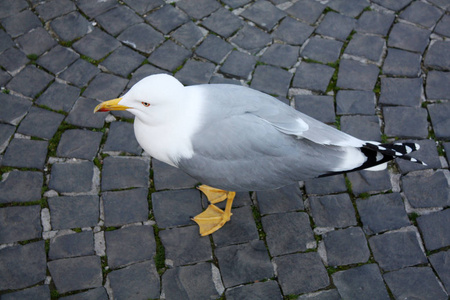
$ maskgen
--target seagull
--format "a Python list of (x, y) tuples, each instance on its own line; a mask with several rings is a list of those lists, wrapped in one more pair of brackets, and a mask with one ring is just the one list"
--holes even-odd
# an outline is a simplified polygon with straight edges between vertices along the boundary
[[(359, 170), (377, 170), (384, 169), (388, 161), (399, 158), (422, 164), (424, 163), (407, 155), (420, 147), (414, 143), (403, 143), (383, 144), (371, 141), (364, 141), (338, 130), (300, 112), (269, 95), (247, 87), (229, 84), (206, 84), (185, 86), (172, 76), (165, 74), (157, 74), (146, 77), (138, 82), (121, 97), (100, 103), (93, 112), (101, 112), (117, 110), (127, 110), (135, 116), (134, 131), (138, 143), (151, 157), (180, 169), (203, 184), (197, 188), (206, 195), (210, 204), (206, 210), (192, 219), (199, 225), (201, 236), (209, 235), (222, 227), (230, 220), (232, 203), (236, 192), (276, 189), (303, 180)], [(215, 204), (227, 200), (224, 210), (218, 208)]]

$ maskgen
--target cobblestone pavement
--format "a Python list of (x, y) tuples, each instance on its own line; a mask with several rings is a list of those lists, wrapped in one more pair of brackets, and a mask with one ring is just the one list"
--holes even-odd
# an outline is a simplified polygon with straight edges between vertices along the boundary
[[(174, 2), (159, 0), (0, 0), (0, 173), (0, 299), (293, 299), (448, 299), (450, 288), (450, 195), (449, 191), (450, 127), (450, 8), (449, 0), (330, 0), (267, 0), (182, 0)], [(307, 181), (275, 191), (238, 194), (231, 222), (210, 237), (201, 237), (190, 218), (207, 206), (192, 178), (145, 155), (134, 137), (130, 113), (91, 113), (97, 102), (117, 97), (146, 75), (163, 72), (172, 73), (186, 85), (201, 83), (230, 83), (247, 85), (270, 94), (312, 116), (360, 138), (380, 141), (413, 140), (422, 146), (416, 157), (427, 162), (427, 167), (403, 161), (393, 162), (385, 172), (360, 172)]]

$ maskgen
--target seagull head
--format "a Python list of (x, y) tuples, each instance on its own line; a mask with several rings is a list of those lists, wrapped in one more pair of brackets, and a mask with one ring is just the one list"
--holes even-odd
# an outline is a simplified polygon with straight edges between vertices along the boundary
[(177, 102), (182, 99), (181, 93), (183, 86), (177, 79), (172, 76), (165, 74), (156, 74), (144, 78), (138, 82), (125, 94), (121, 97), (103, 102), (95, 107), (94, 112), (103, 112), (117, 110), (125, 110), (130, 112), (142, 121), (157, 120), (171, 113), (169, 112), (177, 107)]

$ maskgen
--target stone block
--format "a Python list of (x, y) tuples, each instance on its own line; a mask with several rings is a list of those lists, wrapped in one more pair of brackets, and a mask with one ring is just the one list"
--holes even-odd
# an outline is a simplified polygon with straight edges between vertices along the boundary
[(53, 229), (67, 229), (78, 228), (93, 227), (97, 225), (100, 213), (99, 210), (99, 197), (95, 195), (84, 195), (80, 196), (70, 196), (52, 197), (47, 200), (49, 204), (51, 219), (51, 224)]

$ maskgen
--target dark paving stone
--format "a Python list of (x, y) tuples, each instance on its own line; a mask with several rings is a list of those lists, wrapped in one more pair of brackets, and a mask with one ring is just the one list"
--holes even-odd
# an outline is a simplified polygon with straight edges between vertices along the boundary
[(436, 104), (432, 104), (427, 106), (427, 108), (431, 118), (431, 124), (432, 122), (434, 132), (437, 138), (442, 139), (450, 139), (450, 120), (448, 117), (450, 113), (450, 103), (438, 103)]
[(393, 105), (416, 106), (416, 107), (420, 106), (423, 89), (423, 78), (381, 78), (381, 90), (379, 102), (382, 104)]
[(450, 16), (446, 15), (444, 15), (438, 23), (434, 30), (435, 33), (449, 37), (450, 37)]
[(340, 121), (341, 123), (341, 130), (344, 132), (361, 139), (366, 140), (381, 141), (381, 134), (379, 126), (379, 118), (376, 116), (369, 116), (353, 115), (351, 116), (342, 116)]
[(390, 299), (385, 287), (379, 270), (376, 264), (369, 264), (361, 266), (332, 274), (333, 281), (340, 295), (344, 299)]
[(182, 267), (177, 267), (172, 269), (168, 269), (162, 276), (162, 288), (167, 299), (216, 299), (220, 297), (217, 291), (213, 278), (214, 274), (212, 272), (213, 265), (209, 263), (202, 263), (197, 265)]
[(133, 124), (125, 122), (112, 122), (108, 133), (108, 137), (104, 146), (103, 151), (104, 152), (116, 151), (121, 152), (130, 153), (138, 155), (141, 154), (142, 150), (137, 141), (134, 134)]
[(175, 77), (181, 82), (185, 85), (205, 84), (209, 82), (212, 75), (216, 67), (215, 65), (209, 62), (206, 62), (189, 59), (185, 64), (181, 70), (177, 72)]
[(447, 72), (431, 71), (428, 74), (426, 84), (426, 94), (428, 99), (431, 100), (450, 99), (450, 85), (446, 84), (450, 81), (450, 73)]
[(125, 3), (135, 11), (139, 14), (143, 15), (144, 14), (151, 10), (164, 4), (164, 1), (160, 0), (146, 1), (148, 0), (124, 0)]
[(432, 251), (440, 248), (450, 246), (450, 237), (448, 234), (448, 229), (450, 225), (450, 208), (442, 211), (421, 216), (417, 219), (418, 225), (423, 237), (427, 250)]
[(209, 30), (216, 33), (222, 37), (227, 38), (229, 37), (244, 25), (243, 21), (235, 15), (229, 11), (225, 9), (219, 9), (210, 16), (203, 21), (202, 20), (202, 25), (206, 27)]
[(193, 47), (203, 38), (203, 34), (199, 27), (196, 25), (191, 20), (180, 27), (174, 32), (172, 33), (172, 37), (184, 46), (189, 49)]
[(5, 86), (9, 81), (12, 77), (11, 78), (11, 74), (10, 76), (6, 71), (0, 70), (0, 86)]
[(70, 48), (63, 47), (59, 45), (57, 45), (42, 56), (38, 58), (37, 63), (38, 64), (46, 69), (51, 72), (55, 74), (59, 73), (76, 60), (80, 56)]
[(330, 281), (326, 270), (317, 252), (312, 252), (308, 253), (300, 253), (273, 258), (273, 262), (276, 266), (278, 276), (278, 280), (284, 295), (291, 294), (298, 294), (316, 291), (329, 285)]
[(392, 188), (389, 173), (386, 169), (381, 171), (368, 171), (364, 170), (347, 174), (352, 186), (352, 190), (355, 195), (358, 195), (363, 193), (378, 192), (383, 192), (388, 190)]
[(102, 128), (104, 124), (106, 117), (108, 113), (93, 113), (94, 108), (100, 103), (93, 99), (91, 99), (80, 97), (75, 103), (72, 109), (67, 117), (65, 121), (68, 123), (76, 126), (85, 127)]
[(89, 161), (81, 161), (83, 162), (67, 163), (57, 163), (53, 165), (51, 171), (51, 175), (48, 186), (50, 188), (62, 193), (72, 193), (89, 192), (93, 187), (93, 172), (94, 164)]
[(2, 299), (5, 300), (19, 300), (47, 299), (51, 299), (49, 285), (43, 285), (37, 286), (23, 290), (2, 295)]
[(156, 190), (174, 189), (178, 189), (191, 188), (197, 185), (198, 181), (185, 173), (179, 169), (164, 163), (157, 160), (153, 160), (152, 165), (154, 185)]
[(428, 40), (431, 32), (425, 29), (417, 27), (413, 25), (402, 23), (395, 23), (391, 31), (390, 35), (388, 39), (388, 46), (398, 48), (415, 52), (423, 53), (423, 52), (428, 44)]
[(256, 64), (256, 58), (252, 55), (237, 51), (233, 51), (227, 58), (222, 66), (219, 70), (224, 74), (233, 77), (247, 79), (250, 74), (253, 70)]
[(217, 248), (216, 248), (215, 253), (218, 260), (223, 282), (226, 288), (238, 285), (243, 283), (252, 282), (273, 277), (274, 271), (269, 256), (265, 247), (263, 241), (257, 240), (248, 243)]
[(62, 297), (59, 299), (68, 300), (79, 300), (90, 299), (103, 300), (107, 300), (109, 299), (106, 291), (104, 287), (96, 287), (98, 288), (91, 289), (85, 292), (78, 293), (73, 295)]
[(211, 0), (201, 0), (197, 1), (191, 0), (182, 0), (177, 3), (177, 6), (187, 13), (189, 15), (195, 19), (201, 19), (206, 16), (211, 14), (213, 12), (221, 7), (219, 3), (215, 1)]
[(340, 41), (322, 38), (318, 36), (315, 36), (310, 39), (308, 43), (302, 51), (301, 56), (305, 58), (324, 63), (331, 63), (336, 61), (339, 57), (341, 49), (344, 44)]
[(117, 49), (103, 61), (100, 65), (104, 67), (110, 71), (116, 74), (121, 76), (126, 77), (134, 70), (140, 66), (145, 59), (145, 57), (134, 51), (124, 46), (122, 46)]
[(450, 42), (437, 41), (431, 45), (427, 52), (424, 62), (427, 67), (432, 68), (443, 70), (450, 70)]
[(296, 18), (304, 21), (310, 24), (314, 24), (320, 16), (326, 7), (326, 6), (316, 1), (310, 0), (300, 0), (287, 9), (286, 12)]
[(15, 38), (25, 33), (26, 33), (32, 29), (43, 25), (35, 14), (29, 10), (24, 10), (1, 20), (1, 23), (6, 31), (11, 37)]
[[(429, 169), (437, 169), (442, 167), (437, 150), (435, 140), (415, 140), (411, 141), (420, 145), (420, 150), (415, 152), (410, 155), (416, 158), (427, 163), (427, 166), (415, 163), (400, 159), (396, 159), (396, 162), (402, 174), (405, 174), (412, 171), (422, 170)], [(397, 142), (405, 142), (401, 140)]]
[(218, 231), (214, 232), (213, 235), (214, 244), (219, 247), (227, 245), (236, 244), (247, 242), (254, 240), (258, 240), (258, 231), (252, 215), (252, 210), (250, 206), (243, 206), (245, 207), (235, 208), (232, 210), (232, 214), (231, 221), (225, 224), (225, 226)]
[(2, 109), (0, 111), (0, 121), (12, 124), (17, 126), (22, 119), (27, 113), (29, 109), (32, 104), (32, 102), (26, 99), (13, 95), (2, 93), (0, 93), (0, 101)]
[(382, 70), (384, 74), (388, 75), (401, 76), (416, 77), (419, 75), (420, 71), (421, 56), (420, 54), (393, 48), (388, 48), (388, 53), (383, 66)]
[(384, 231), (398, 229), (410, 225), (408, 217), (406, 213), (402, 199), (399, 193), (393, 193), (389, 194), (384, 194), (372, 196), (367, 199), (357, 199), (356, 202), (358, 212), (362, 222), (364, 231), (368, 234), (377, 234)]
[(14, 138), (10, 143), (3, 157), (2, 164), (4, 166), (10, 166), (22, 168), (31, 168), (43, 170), (45, 161), (46, 161), (48, 142), (46, 141), (34, 140), (22, 139)]
[(108, 10), (118, 4), (116, 0), (102, 0), (104, 1), (98, 3), (90, 1), (91, 0), (78, 0), (76, 4), (85, 14), (91, 18), (95, 17), (100, 14)]
[(0, 52), (2, 52), (7, 49), (12, 48), (10, 47), (14, 46), (14, 42), (13, 41), (9, 35), (4, 32), (6, 31), (0, 30)]
[(37, 242), (5, 248), (0, 250), (0, 268), (3, 272), (0, 272), (0, 290), (11, 290), (29, 287), (45, 280), (46, 276), (46, 258), (44, 241)]
[(149, 212), (148, 203), (148, 190), (144, 188), (136, 188), (136, 189), (112, 192), (106, 192), (102, 193), (102, 196), (104, 208), (104, 216), (105, 226), (121, 226), (127, 224), (138, 222), (143, 222), (147, 220)]
[(337, 290), (336, 289), (332, 289), (330, 290), (326, 290), (311, 294), (306, 294), (298, 297), (297, 299), (302, 300), (340, 300), (341, 298)]
[(295, 101), (295, 108), (303, 113), (325, 123), (335, 123), (334, 105), (333, 96), (303, 95), (298, 95), (294, 97)]
[(155, 47), (164, 41), (163, 35), (157, 31), (147, 24), (140, 23), (127, 28), (117, 38), (122, 42), (132, 47), (132, 48), (147, 54), (152, 53)]
[(336, 194), (338, 195), (314, 196), (309, 198), (312, 215), (316, 226), (323, 227), (330, 227), (341, 228), (354, 225), (357, 225), (354, 209), (350, 198), (348, 194)]
[(197, 226), (189, 226), (185, 227), (163, 230), (159, 232), (159, 236), (163, 245), (164, 245), (166, 262), (168, 259), (175, 266), (190, 264), (212, 260), (212, 251), (209, 238), (200, 236), (198, 230)]
[(133, 187), (141, 187), (148, 188), (149, 184), (149, 163), (147, 159), (128, 157), (110, 157), (105, 158), (103, 162), (101, 188), (103, 191), (108, 190), (121, 189)]
[(11, 74), (14, 74), (20, 71), (29, 61), (29, 60), (24, 53), (16, 48), (9, 48), (1, 54), (0, 55), (0, 65), (7, 71)]
[(43, 175), (41, 172), (29, 171), (13, 171), (8, 174), (7, 179), (3, 173), (2, 181), (0, 183), (0, 203), (23, 202), (27, 202), (36, 201), (41, 199), (41, 191), (43, 183)]
[(1, 10), (0, 17), (2, 19), (12, 15), (16, 14), (20, 11), (28, 7), (28, 3), (24, 0), (6, 0), (1, 2), (0, 7), (0, 12)]
[(57, 43), (43, 27), (38, 27), (23, 35), (16, 39), (16, 41), (23, 52), (28, 55), (33, 54), (40, 55), (52, 47)]
[(310, 179), (305, 182), (305, 186), (307, 194), (323, 195), (327, 194), (336, 193), (346, 192), (347, 190), (345, 179), (343, 175), (334, 175), (336, 176), (331, 176), (319, 178)]
[(427, 112), (426, 109), (418, 107), (384, 107), (383, 112), (385, 124), (385, 135), (392, 136), (404, 138), (426, 138), (428, 135)]
[(53, 280), (59, 293), (64, 293), (72, 291), (98, 287), (102, 285), (102, 273), (100, 257), (93, 255), (95, 256), (89, 256), (73, 258), (62, 259), (48, 262), (48, 267)]
[(420, 2), (414, 2), (409, 6), (400, 14), (400, 18), (413, 23), (421, 25), (425, 27), (430, 28), (434, 26), (443, 14), (441, 10), (434, 6), (426, 3)]
[(71, 41), (81, 37), (93, 30), (93, 25), (87, 21), (79, 12), (72, 12), (68, 14), (57, 18), (50, 22), (50, 26), (60, 39), (64, 41)]
[(271, 38), (269, 34), (255, 27), (249, 25), (245, 25), (232, 39), (232, 42), (244, 49), (248, 51), (252, 54), (256, 54), (257, 53), (271, 42)]
[(160, 280), (153, 261), (149, 260), (141, 263), (134, 264), (128, 267), (118, 270), (113, 271), (108, 274), (111, 288), (116, 299), (157, 299), (160, 295)]
[(360, 227), (351, 227), (346, 229), (333, 231), (327, 233), (323, 235), (323, 239), (326, 251), (328, 265), (333, 266), (339, 266), (366, 262), (369, 258), (371, 254), (369, 249), (367, 243), (364, 233)]
[(2, 225), (0, 228), (0, 243), (3, 244), (34, 239), (41, 237), (42, 229), (40, 219), (40, 205), (34, 205), (32, 206), (27, 206), (23, 207), (17, 206), (0, 208), (0, 218), (2, 221)]
[(378, 34), (383, 36), (387, 35), (392, 24), (396, 16), (392, 14), (386, 14), (375, 11), (365, 11), (358, 20), (354, 29), (358, 32), (365, 33)]
[(33, 66), (27, 66), (18, 74), (7, 84), (6, 88), (17, 92), (29, 97), (34, 97), (40, 92), (49, 84), (53, 77), (45, 72)]
[(284, 12), (276, 7), (268, 1), (261, 0), (263, 1), (258, 1), (253, 4), (244, 10), (240, 15), (245, 18), (253, 22), (259, 26), (266, 30), (272, 30), (277, 23), (285, 16)]
[(64, 119), (64, 115), (50, 111), (32, 105), (26, 117), (23, 119), (18, 128), (18, 132), (27, 135), (34, 136), (46, 139), (51, 139), (56, 132), (59, 126)]
[(282, 299), (281, 291), (276, 281), (271, 280), (263, 282), (257, 282), (252, 284), (239, 286), (234, 288), (227, 289), (225, 293), (226, 299), (230, 300), (247, 299), (254, 299), (254, 300), (258, 299), (262, 300), (277, 299)]
[(41, 3), (35, 8), (41, 19), (42, 18), (45, 22), (73, 11), (77, 9), (76, 8), (75, 3), (69, 0), (61, 0), (59, 1), (52, 1)]
[(165, 43), (158, 48), (149, 56), (148, 61), (156, 66), (169, 71), (173, 71), (181, 65), (182, 65), (184, 61), (191, 56), (191, 52), (173, 42), (168, 39)]
[(50, 260), (54, 260), (64, 258), (76, 257), (81, 256), (89, 256), (95, 254), (94, 247), (94, 236), (92, 231), (86, 231), (78, 233), (58, 236), (51, 239), (50, 242), (49, 252), (48, 256)]
[(190, 219), (194, 216), (202, 212), (201, 199), (200, 194), (198, 191), (191, 189), (186, 190), (168, 191), (157, 192), (152, 194), (153, 213), (154, 213), (156, 222), (159, 227), (164, 228), (196, 224)]
[(66, 84), (58, 82), (54, 82), (36, 101), (37, 104), (45, 106), (57, 111), (62, 111), (69, 112), (78, 98), (80, 93), (80, 89), (76, 87)]
[(100, 72), (98, 68), (83, 59), (79, 59), (74, 62), (71, 66), (62, 72), (59, 76), (60, 78), (73, 84), (79, 87), (85, 86), (92, 78)]
[(299, 47), (290, 45), (280, 44), (277, 43), (270, 46), (259, 59), (261, 62), (277, 66), (284, 68), (289, 68), (293, 66), (297, 61), (299, 53)]
[(213, 75), (211, 78), (210, 83), (213, 84), (229, 84), (242, 85), (242, 84), (239, 80), (230, 78), (226, 78), (218, 75)]
[(122, 93), (126, 86), (129, 80), (111, 74), (103, 73), (99, 73), (90, 83), (89, 85), (83, 93), (83, 96), (88, 98), (95, 99), (104, 100), (116, 98)]
[(279, 189), (264, 191), (257, 191), (257, 203), (261, 214), (263, 215), (271, 213), (275, 213), (292, 211), (303, 210), (304, 208), (302, 197), (302, 193), (298, 186), (299, 185), (290, 185)]
[(419, 299), (448, 299), (447, 295), (436, 278), (431, 268), (427, 267), (423, 267), (407, 268), (385, 274), (384, 273), (384, 278), (392, 293), (397, 299), (408, 297)]
[(101, 26), (110, 34), (114, 36), (118, 35), (120, 33), (129, 27), (136, 24), (143, 22), (142, 18), (135, 14), (133, 10), (124, 5), (120, 5), (122, 6), (117, 6), (100, 15), (95, 18)]
[[(305, 251), (315, 246), (315, 240), (309, 220), (309, 216), (303, 212), (290, 212), (288, 213), (283, 213), (267, 215), (262, 217), (261, 220), (266, 235), (266, 239), (271, 256), (277, 256), (301, 251)], [(283, 232), (282, 236), (279, 232)]]
[(289, 87), (293, 74), (283, 69), (267, 65), (258, 65), (255, 70), (251, 84), (251, 88), (270, 94), (274, 94), (280, 96), (286, 96), (288, 92)]
[(113, 51), (121, 45), (120, 42), (111, 36), (97, 28), (94, 29), (94, 30), (73, 44), (73, 47), (77, 52), (95, 60), (99, 60), (104, 57), (109, 53)]
[(222, 2), (234, 9), (249, 3), (252, 0), (225, 0)]
[(106, 248), (106, 252), (108, 259), (108, 266), (113, 269), (129, 264), (152, 259), (156, 252), (156, 245), (153, 227), (149, 226), (133, 226), (124, 228), (105, 232)]
[(443, 144), (444, 149), (447, 159), (447, 161), (450, 162), (450, 142), (446, 142), (444, 143)]
[(368, 0), (333, 0), (329, 5), (329, 7), (345, 15), (351, 16), (352, 17), (356, 17), (361, 14), (361, 13), (365, 8), (370, 6), (370, 4)]
[(385, 271), (391, 271), (410, 266), (427, 263), (427, 259), (420, 246), (417, 237), (416, 232), (412, 231), (408, 231), (404, 232), (389, 232), (384, 234), (371, 237), (369, 241), (374, 257), (380, 267)]
[[(312, 33), (314, 31), (314, 27), (308, 25), (298, 21), (290, 17), (285, 17), (281, 22), (279, 26), (273, 31), (272, 36), (276, 39), (283, 41), (291, 45), (302, 45)], [(318, 3), (313, 1), (312, 1), (309, 3)], [(292, 6), (295, 6), (298, 2)]]
[(356, 20), (352, 18), (333, 12), (328, 12), (325, 17), (320, 23), (316, 30), (316, 33), (327, 36), (336, 38), (340, 40), (345, 41), (355, 26), (356, 24)]
[(412, 2), (412, 0), (373, 0), (371, 1), (391, 10), (398, 11), (402, 9)]
[[(214, 35), (209, 34), (206, 38), (202, 43), (197, 49), (196, 54), (209, 60), (215, 63), (220, 63), (224, 58), (233, 48), (232, 46), (223, 40)], [(233, 51), (238, 55), (245, 55), (243, 52)], [(253, 56), (253, 62), (255, 59)], [(251, 55), (247, 57), (252, 57)]]
[(166, 5), (161, 8), (153, 12), (146, 17), (146, 20), (154, 27), (165, 34), (167, 34), (176, 28), (180, 26), (189, 21), (189, 17), (183, 12), (179, 9), (171, 5)]
[(385, 40), (381, 37), (372, 35), (368, 35), (357, 33), (352, 37), (349, 43), (344, 52), (346, 54), (353, 55), (359, 57), (365, 58), (371, 61), (376, 62), (380, 61), (381, 57), (383, 53), (385, 44)]
[(99, 216), (99, 197), (94, 195), (83, 195), (81, 196), (70, 196), (52, 197), (48, 199), (51, 217), (51, 224), (53, 229), (66, 229), (92, 227), (97, 225)]
[(344, 59), (340, 61), (340, 65), (338, 75), (337, 86), (344, 89), (368, 90), (372, 90), (375, 86), (378, 77), (379, 71), (378, 67), (372, 64), (365, 64), (349, 59)]
[(430, 2), (448, 11), (450, 7), (450, 4), (448, 3), (444, 0), (431, 0)]
[(443, 172), (435, 172), (430, 175), (428, 174), (419, 174), (419, 176), (410, 175), (408, 174), (402, 177), (402, 187), (409, 204), (414, 208), (444, 207), (450, 204), (450, 191), (448, 188), (447, 179)]
[(364, 115), (374, 115), (375, 111), (376, 95), (371, 91), (362, 91), (342, 90), (338, 90), (336, 97), (336, 115), (351, 115), (355, 114)]
[(435, 269), (439, 278), (444, 285), (447, 291), (447, 294), (450, 290), (450, 251), (449, 250), (445, 251), (444, 251), (433, 254), (429, 256), (429, 259), (433, 268)]
[[(0, 122), (0, 152), (3, 152), (8, 145), (8, 144), (16, 129), (16, 127), (8, 124), (1, 124)], [(0, 159), (0, 165), (2, 164)]]
[(326, 92), (327, 88), (335, 70), (331, 67), (325, 65), (312, 63), (307, 63), (303, 62), (297, 69), (294, 78), (293, 82), (293, 86), (296, 87), (307, 89), (315, 91)]

